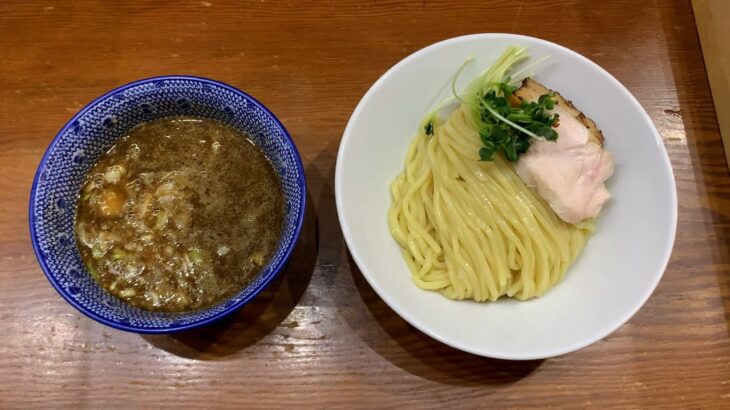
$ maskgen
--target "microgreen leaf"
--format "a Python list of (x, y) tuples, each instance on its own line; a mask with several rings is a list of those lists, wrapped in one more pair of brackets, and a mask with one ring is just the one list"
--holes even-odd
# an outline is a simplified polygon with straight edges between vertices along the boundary
[(495, 153), (495, 150), (486, 148), (487, 147), (481, 147), (479, 151), (480, 160), (483, 161), (492, 161)]
[(548, 114), (555, 107), (556, 103), (552, 92), (540, 96), (536, 102), (522, 101), (519, 107), (512, 107), (509, 103), (509, 98), (513, 95), (517, 88), (507, 82), (495, 83), (479, 100), (480, 111), (479, 116), (481, 123), (479, 134), (483, 147), (479, 150), (480, 161), (492, 161), (496, 152), (502, 152), (508, 160), (515, 161), (530, 148), (531, 138), (543, 138), (549, 141), (554, 141), (559, 137), (554, 128), (558, 122), (558, 114)]
[(424, 128), (426, 135), (433, 136), (434, 134), (434, 125), (432, 120), (428, 120), (430, 121), (427, 121), (424, 127)]

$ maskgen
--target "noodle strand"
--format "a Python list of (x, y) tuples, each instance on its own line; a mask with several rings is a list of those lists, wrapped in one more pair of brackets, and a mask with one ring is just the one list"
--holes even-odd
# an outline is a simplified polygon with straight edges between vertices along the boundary
[(431, 137), (420, 131), (413, 141), (408, 151), (403, 172), (392, 182), (390, 189), (393, 200), (388, 216), (391, 233), (400, 245), (415, 284), (421, 289), (437, 291), (451, 299), (472, 299), (478, 301), (493, 301), (503, 296), (527, 299), (540, 296), (557, 284), (583, 248), (593, 230), (593, 221), (587, 221), (574, 225), (563, 222), (536, 193), (525, 185), (515, 172), (511, 163), (500, 156), (489, 162), (477, 160), (480, 141), (467, 108), (463, 104)]

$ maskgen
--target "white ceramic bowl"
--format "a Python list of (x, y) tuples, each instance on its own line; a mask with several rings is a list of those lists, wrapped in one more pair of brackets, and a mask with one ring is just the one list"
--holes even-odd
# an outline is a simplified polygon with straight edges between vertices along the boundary
[[(606, 71), (586, 58), (564, 47), (536, 38), (506, 34), (479, 34), (450, 39), (427, 47), (409, 56), (390, 69), (371, 87), (352, 114), (340, 145), (337, 161), (335, 188), (338, 213), (344, 236), (354, 260), (371, 286), (392, 309), (414, 326), (437, 340), (464, 351), (495, 358), (523, 360), (544, 358), (563, 354), (582, 348), (606, 336), (632, 317), (653, 292), (666, 267), (674, 241), (677, 216), (676, 188), (668, 156), (659, 135), (647, 114), (628, 90)], [(450, 300), (438, 293), (421, 290), (412, 283), (409, 270), (387, 226), (387, 211), (390, 204), (389, 184), (402, 169), (405, 154), (421, 119), (434, 105), (449, 95), (451, 78), (467, 57), (477, 57), (462, 73), (461, 87), (494, 62), (507, 45), (526, 46), (532, 60), (548, 54), (550, 59), (535, 68), (534, 78), (559, 92), (595, 121), (606, 137), (606, 146), (615, 156), (615, 172), (607, 186), (614, 196), (599, 216), (596, 233), (560, 283), (541, 298), (525, 301), (505, 299), (492, 303)]]

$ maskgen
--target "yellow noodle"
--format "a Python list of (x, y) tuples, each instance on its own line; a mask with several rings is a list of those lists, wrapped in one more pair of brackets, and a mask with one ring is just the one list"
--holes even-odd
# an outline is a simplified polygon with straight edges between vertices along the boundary
[(415, 284), (422, 289), (439, 291), (448, 298), (493, 301), (503, 296), (527, 299), (542, 295), (561, 280), (566, 270), (582, 250), (593, 229), (593, 221), (588, 221), (574, 225), (563, 222), (534, 191), (527, 187), (516, 174), (511, 163), (500, 156), (489, 162), (479, 161), (478, 154), (481, 143), (467, 107), (462, 106), (451, 115), (447, 122), (436, 128), (434, 136), (427, 136), (422, 130), (414, 139), (408, 151), (403, 172), (391, 184), (392, 205), (389, 210), (388, 221), (392, 235), (400, 245)]

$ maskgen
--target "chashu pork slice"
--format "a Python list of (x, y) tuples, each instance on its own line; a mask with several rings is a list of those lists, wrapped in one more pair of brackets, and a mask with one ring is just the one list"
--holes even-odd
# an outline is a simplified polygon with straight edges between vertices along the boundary
[(527, 152), (521, 156), (515, 165), (516, 171), (525, 184), (534, 188), (563, 221), (574, 224), (596, 216), (610, 197), (604, 182), (612, 175), (614, 166), (611, 153), (603, 148), (604, 137), (594, 122), (558, 93), (550, 90), (538, 82), (528, 78), (514, 94), (513, 103), (517, 104), (521, 101), (537, 101), (541, 95), (552, 92), (557, 103), (552, 112), (559, 114), (559, 122), (555, 129), (558, 134), (557, 141), (533, 140)]

